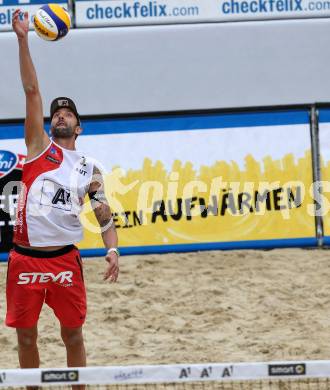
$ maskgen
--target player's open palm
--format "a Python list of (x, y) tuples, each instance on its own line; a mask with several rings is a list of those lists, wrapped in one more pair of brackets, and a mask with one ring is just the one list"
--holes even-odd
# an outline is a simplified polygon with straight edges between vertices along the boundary
[(24, 17), (22, 21), (20, 18), (21, 9), (16, 9), (13, 15), (12, 21), (12, 25), (13, 29), (17, 35), (18, 38), (23, 38), (28, 34), (29, 28), (29, 23), (28, 12), (24, 12)]

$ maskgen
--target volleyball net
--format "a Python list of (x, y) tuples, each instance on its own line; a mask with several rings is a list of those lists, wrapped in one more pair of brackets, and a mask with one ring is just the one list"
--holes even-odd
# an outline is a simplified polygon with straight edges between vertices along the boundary
[(39, 386), (42, 390), (49, 389), (71, 389), (72, 385), (85, 384), (87, 389), (140, 390), (163, 390), (215, 389), (232, 390), (292, 390), (322, 390), (330, 389), (330, 361), (287, 361), (258, 363), (198, 364), (152, 365), (119, 366), (74, 368), (21, 369), (0, 369), (0, 388), (13, 389), (23, 389), (27, 386)]

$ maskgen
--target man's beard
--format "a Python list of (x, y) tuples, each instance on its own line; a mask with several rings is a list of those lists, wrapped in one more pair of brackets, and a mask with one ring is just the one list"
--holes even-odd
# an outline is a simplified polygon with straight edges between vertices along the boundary
[(51, 133), (53, 137), (58, 138), (66, 138), (64, 139), (71, 138), (74, 134), (74, 128), (72, 127), (52, 127), (51, 129)]

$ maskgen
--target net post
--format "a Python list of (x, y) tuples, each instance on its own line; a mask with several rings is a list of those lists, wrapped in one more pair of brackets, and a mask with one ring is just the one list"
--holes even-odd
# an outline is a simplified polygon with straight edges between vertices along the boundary
[(316, 104), (313, 104), (310, 109), (310, 123), (311, 145), (312, 162), (313, 184), (313, 192), (315, 216), (315, 226), (317, 242), (318, 247), (322, 247), (323, 245), (324, 230), (323, 227), (322, 206), (322, 202), (320, 196), (322, 189), (321, 184), (319, 184), (319, 193), (314, 183), (321, 183), (321, 162), (320, 153), (319, 130), (319, 112)]

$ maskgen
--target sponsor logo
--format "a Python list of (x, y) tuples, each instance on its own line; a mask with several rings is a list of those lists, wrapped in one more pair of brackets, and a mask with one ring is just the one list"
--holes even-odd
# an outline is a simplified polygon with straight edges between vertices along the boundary
[(57, 183), (49, 180), (44, 180), (41, 192), (40, 204), (44, 206), (49, 206), (55, 208), (61, 209), (67, 211), (72, 211), (72, 204), (71, 193), (70, 189), (61, 186)]
[(18, 157), (15, 153), (8, 151), (0, 150), (0, 178), (5, 176), (9, 174), (13, 169), (15, 169), (18, 163)]
[(278, 376), (295, 375), (299, 376), (300, 375), (305, 375), (306, 373), (306, 364), (304, 363), (297, 363), (295, 364), (269, 364), (268, 366), (268, 370), (269, 376)]
[(45, 11), (41, 10), (40, 12), (40, 16), (43, 20), (51, 29), (55, 27), (54, 22), (53, 24), (52, 20)]
[(59, 106), (64, 107), (68, 107), (69, 105), (69, 104), (68, 100), (64, 99), (60, 99), (57, 101), (58, 105)]
[(79, 381), (79, 371), (77, 370), (63, 371), (65, 370), (53, 370), (51, 371), (43, 371), (41, 375), (41, 382), (48, 382), (46, 383), (53, 382), (75, 382)]
[(45, 158), (49, 161), (56, 164), (60, 164), (61, 162), (53, 157), (49, 155), (48, 154)]
[[(212, 378), (215, 374), (218, 378), (219, 375), (224, 378), (233, 376), (234, 368), (233, 364), (229, 366), (226, 366), (222, 368), (220, 372), (215, 372), (218, 371), (218, 370), (211, 366), (206, 366), (201, 368), (198, 375), (201, 379), (206, 378)], [(179, 371), (178, 379), (180, 379), (184, 380), (193, 376), (192, 368), (189, 366), (185, 367), (180, 368), (180, 373)], [(195, 374), (193, 375), (196, 375), (196, 371)]]
[(78, 172), (84, 176), (87, 174), (87, 171), (82, 168), (83, 167), (85, 168), (87, 165), (86, 161), (86, 157), (82, 156), (81, 158), (80, 165), (82, 167), (78, 168), (77, 166), (76, 171)]
[(64, 188), (59, 188), (54, 196), (52, 200), (52, 204), (56, 205), (60, 203), (61, 205), (71, 204), (71, 198), (70, 191), (69, 191)]
[(186, 367), (181, 369), (178, 377), (180, 379), (182, 379), (190, 377), (191, 373), (191, 367)]
[(46, 273), (23, 273), (19, 274), (18, 280), (17, 284), (24, 284), (45, 283), (52, 282), (60, 284), (65, 286), (69, 286), (72, 285), (72, 281), (73, 273), (72, 271), (63, 271), (56, 275), (50, 272)]
[(125, 371), (127, 372), (122, 371), (117, 374), (114, 375), (114, 379), (120, 381), (125, 381), (133, 379), (135, 379), (143, 377), (143, 369), (137, 369), (130, 371)]
[(221, 375), (223, 378), (228, 377), (229, 377), (233, 376), (234, 372), (234, 366), (232, 365), (225, 367), (224, 368), (222, 371)]

